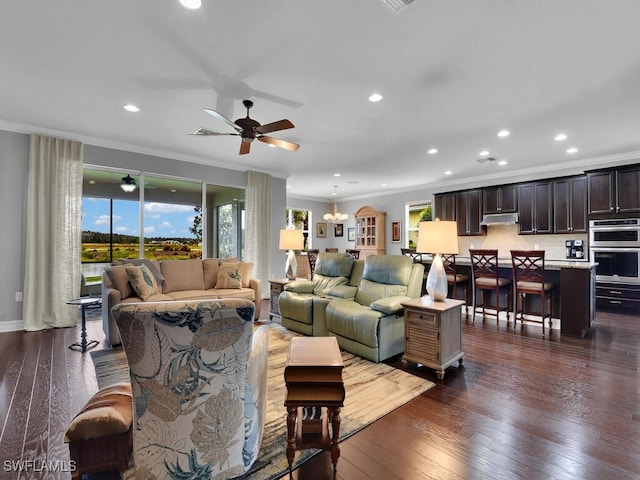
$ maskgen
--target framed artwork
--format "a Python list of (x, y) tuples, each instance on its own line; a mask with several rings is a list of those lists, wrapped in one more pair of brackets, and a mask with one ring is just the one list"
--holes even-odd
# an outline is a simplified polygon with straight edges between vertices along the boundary
[(400, 243), (401, 241), (401, 221), (399, 220), (395, 220), (391, 222), (392, 239), (392, 243)]
[(327, 236), (327, 224), (322, 222), (318, 222), (316, 225), (316, 237), (319, 238), (326, 238)]
[(348, 241), (355, 241), (355, 228), (351, 227), (349, 228), (348, 229)]
[(334, 227), (334, 236), (337, 237), (342, 237), (343, 235), (343, 224), (335, 224)]

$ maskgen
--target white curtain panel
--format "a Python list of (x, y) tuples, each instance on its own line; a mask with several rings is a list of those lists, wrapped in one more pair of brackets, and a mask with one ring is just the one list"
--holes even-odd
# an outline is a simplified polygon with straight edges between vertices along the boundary
[(268, 284), (269, 274), (271, 270), (271, 239), (272, 175), (251, 171), (247, 171), (246, 203), (246, 223), (245, 252), (244, 257), (245, 261), (254, 263), (255, 276), (261, 280), (261, 298), (268, 298), (269, 294)]
[(30, 331), (49, 328), (74, 326), (78, 318), (77, 307), (67, 305), (66, 301), (79, 297), (81, 278), (81, 214), (83, 163), (83, 145), (79, 142), (32, 134), (30, 138), (29, 162), (25, 279), (24, 283), (23, 314), (24, 329)]

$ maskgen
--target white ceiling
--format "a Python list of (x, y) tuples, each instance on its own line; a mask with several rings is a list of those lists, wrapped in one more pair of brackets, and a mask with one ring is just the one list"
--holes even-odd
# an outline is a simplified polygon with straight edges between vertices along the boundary
[[(288, 195), (329, 200), (335, 184), (340, 198), (483, 178), (494, 179), (537, 169), (555, 169), (566, 162), (593, 164), (613, 158), (629, 158), (640, 149), (640, 6), (639, 0), (417, 0), (395, 13), (380, 0), (266, 1), (238, 0), (204, 0), (201, 10), (187, 11), (174, 0), (110, 0), (106, 1), (26, 0), (0, 3), (0, 127), (20, 131), (60, 132), (89, 143), (151, 153), (214, 165), (264, 171), (288, 177)], [(296, 153), (253, 142), (250, 155), (238, 156), (239, 137), (195, 137), (186, 135), (199, 127), (227, 133), (230, 127), (203, 112), (203, 107), (214, 108), (233, 120), (244, 116), (241, 99), (253, 99), (252, 117), (264, 124), (288, 117), (297, 127), (271, 135), (302, 145)], [(488, 149), (494, 158), (508, 160), (507, 166), (477, 162), (481, 149)], [(385, 95), (380, 103), (370, 103), (366, 98), (375, 91)], [(134, 115), (121, 108), (130, 102), (142, 109)], [(570, 137), (560, 145), (552, 139), (561, 130)], [(512, 132), (505, 140), (495, 136), (502, 127)], [(579, 148), (577, 155), (564, 153), (570, 145)], [(433, 145), (440, 151), (435, 156), (425, 153)]]

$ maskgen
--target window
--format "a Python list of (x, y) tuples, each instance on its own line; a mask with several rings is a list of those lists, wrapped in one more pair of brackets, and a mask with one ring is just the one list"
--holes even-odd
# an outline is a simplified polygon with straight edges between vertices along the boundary
[(285, 212), (285, 223), (288, 228), (292, 227), (297, 229), (301, 229), (303, 232), (305, 250), (312, 247), (311, 242), (311, 237), (309, 234), (309, 226), (311, 223), (311, 211), (306, 210), (286, 209)]
[(408, 244), (407, 247), (415, 249), (417, 245), (418, 233), (418, 224), (422, 221), (431, 220), (432, 205), (431, 202), (419, 202), (406, 205), (406, 223)]

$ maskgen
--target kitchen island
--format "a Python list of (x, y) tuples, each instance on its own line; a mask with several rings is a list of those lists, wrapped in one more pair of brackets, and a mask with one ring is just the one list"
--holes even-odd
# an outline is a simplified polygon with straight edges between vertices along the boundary
[[(558, 326), (557, 318), (560, 322), (559, 327), (562, 335), (577, 336), (584, 337), (589, 331), (595, 315), (595, 271), (597, 263), (585, 260), (567, 260), (545, 259), (545, 281), (553, 283), (554, 287), (552, 291), (552, 308), (553, 328), (557, 330)], [(457, 273), (466, 274), (471, 278), (471, 260), (469, 256), (459, 255), (456, 258), (456, 267)], [(498, 263), (501, 277), (513, 279), (511, 258), (498, 258)], [(529, 311), (541, 311), (540, 300), (537, 296), (527, 299)], [(431, 258), (425, 255), (422, 259), (427, 271), (431, 263)], [(491, 297), (488, 304), (495, 305), (495, 298)]]

